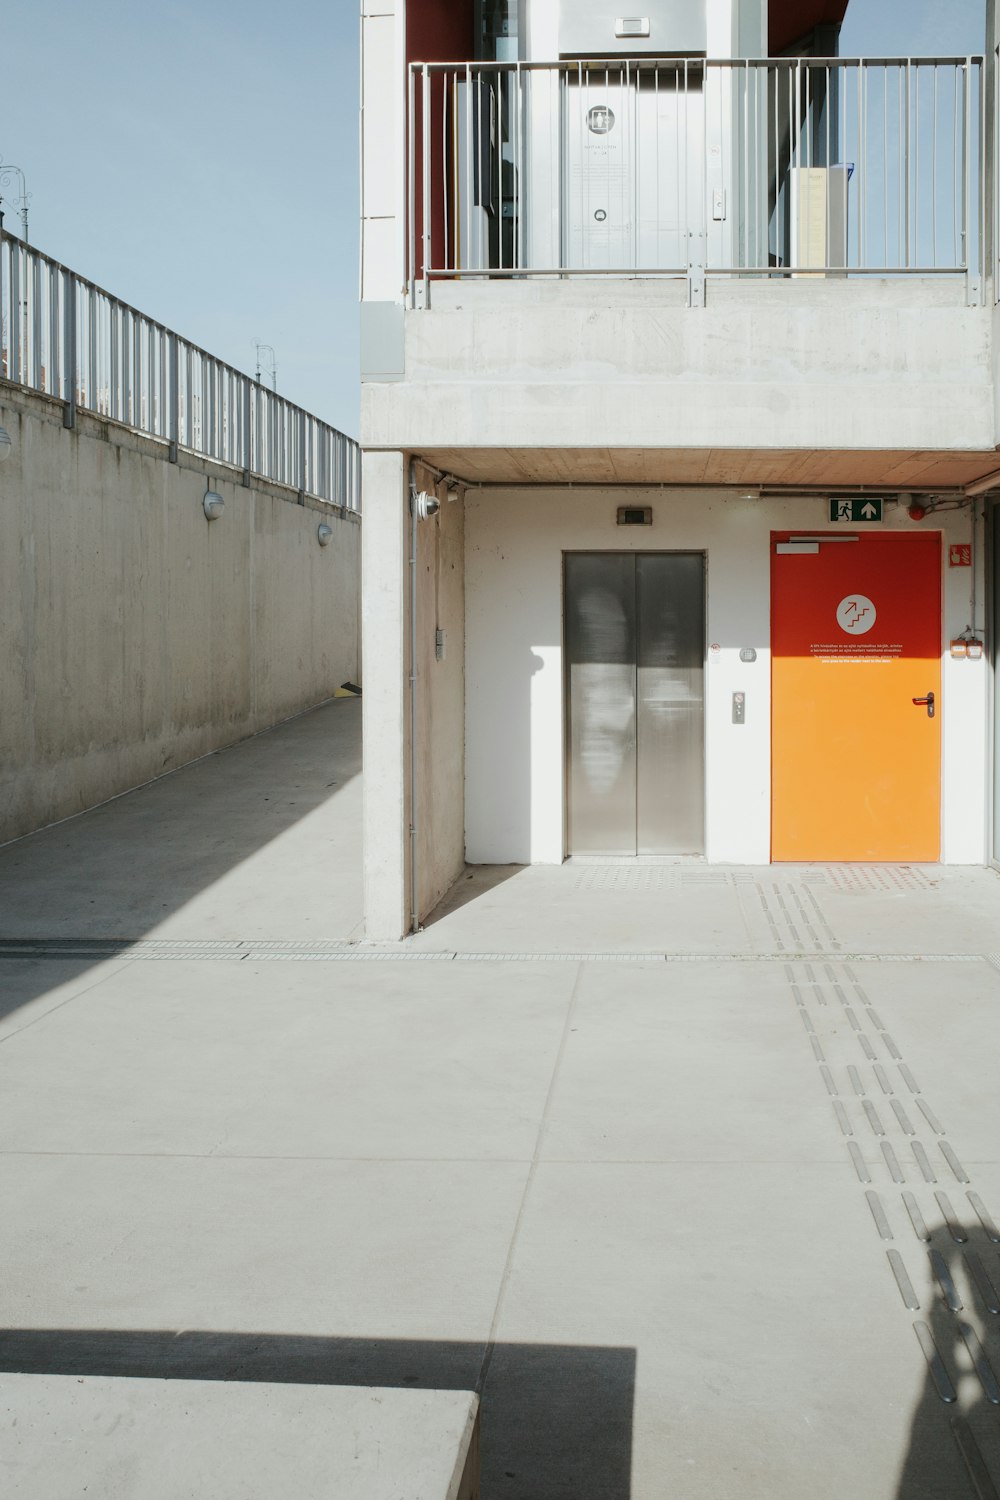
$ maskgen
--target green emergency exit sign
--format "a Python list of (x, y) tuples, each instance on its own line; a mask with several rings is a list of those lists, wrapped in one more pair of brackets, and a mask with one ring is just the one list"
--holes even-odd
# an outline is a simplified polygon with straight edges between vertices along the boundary
[(881, 522), (883, 518), (883, 499), (865, 496), (856, 497), (831, 497), (829, 501), (831, 522), (844, 522), (856, 524), (862, 522)]

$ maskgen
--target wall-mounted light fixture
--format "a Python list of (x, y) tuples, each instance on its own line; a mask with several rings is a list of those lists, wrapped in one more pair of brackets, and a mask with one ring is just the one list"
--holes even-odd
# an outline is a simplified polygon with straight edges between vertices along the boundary
[(452, 475), (445, 476), (446, 494), (447, 502), (454, 503), (461, 499), (461, 488), (459, 482)]
[(761, 498), (761, 487), (749, 486), (738, 491), (736, 497), (739, 501), (748, 502), (758, 502)]
[(333, 528), (326, 523), (321, 522), (317, 528), (317, 540), (320, 547), (327, 547), (330, 543), (333, 537)]
[(207, 490), (203, 498), (203, 509), (206, 519), (211, 522), (222, 516), (225, 504), (223, 497), (215, 491)]
[(440, 510), (440, 502), (434, 494), (426, 491), (418, 491), (414, 497), (414, 507), (417, 518), (423, 521), (432, 517)]
[(12, 444), (10, 436), (8, 432), (4, 427), (0, 427), (0, 463), (8, 459), (12, 450)]

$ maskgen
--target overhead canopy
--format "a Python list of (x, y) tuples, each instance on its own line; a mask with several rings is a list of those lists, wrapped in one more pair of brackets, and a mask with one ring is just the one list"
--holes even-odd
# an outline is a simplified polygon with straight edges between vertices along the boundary
[(824, 25), (838, 25), (843, 21), (849, 0), (769, 0), (769, 52), (772, 56), (781, 54), (809, 35), (816, 27)]
[(433, 468), (471, 484), (543, 484), (555, 487), (569, 483), (607, 487), (623, 484), (699, 487), (761, 487), (825, 493), (862, 487), (889, 494), (902, 491), (935, 492), (959, 490), (989, 477), (993, 488), (1000, 489), (1000, 453), (995, 451), (808, 449), (612, 449), (596, 447), (571, 449), (427, 448), (418, 455)]

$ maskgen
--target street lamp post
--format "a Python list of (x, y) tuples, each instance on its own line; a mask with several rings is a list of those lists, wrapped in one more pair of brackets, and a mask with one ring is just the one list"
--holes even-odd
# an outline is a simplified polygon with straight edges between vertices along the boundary
[(271, 376), (272, 391), (276, 394), (277, 385), (276, 380), (277, 369), (276, 354), (272, 345), (253, 339), (256, 356), (255, 380), (257, 389), (253, 397), (257, 420), (258, 439), (261, 444), (262, 462), (265, 448), (269, 454), (273, 455), (277, 448), (277, 402), (263, 403), (260, 388), (263, 367)]
[[(31, 195), (27, 193), (25, 176), (21, 168), (15, 164), (5, 163), (0, 159), (0, 191), (4, 188), (10, 180), (16, 177), (20, 183), (19, 210), (23, 240), (27, 244), (29, 239), (28, 206)], [(0, 204), (3, 200), (0, 195)]]
[[(28, 205), (30, 198), (26, 188), (26, 182), (23, 170), (17, 165), (0, 161), (0, 190), (15, 178), (19, 180), (20, 189), (19, 206), (23, 242), (27, 247), (29, 238), (28, 217)], [(29, 314), (27, 290), (26, 286), (20, 309), (23, 319), (23, 338), (18, 365), (22, 378), (25, 374), (24, 364), (28, 356), (28, 318)], [(3, 197), (0, 193), (0, 229), (2, 229), (2, 215)], [(11, 330), (12, 341), (18, 337), (19, 330)], [(15, 309), (11, 308), (12, 318), (15, 314)]]
[(256, 381), (260, 384), (262, 371), (262, 356), (264, 365), (271, 377), (272, 389), (276, 394), (276, 375), (277, 369), (275, 349), (269, 344), (254, 340), (254, 345), (256, 353)]

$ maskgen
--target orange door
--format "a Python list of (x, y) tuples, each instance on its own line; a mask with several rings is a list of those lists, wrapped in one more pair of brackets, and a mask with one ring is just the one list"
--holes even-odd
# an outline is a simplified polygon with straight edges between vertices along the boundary
[[(773, 534), (772, 538), (772, 858), (777, 861), (936, 861), (940, 856), (941, 566), (939, 535), (852, 535), (824, 534)], [(933, 705), (913, 703), (933, 695)]]

